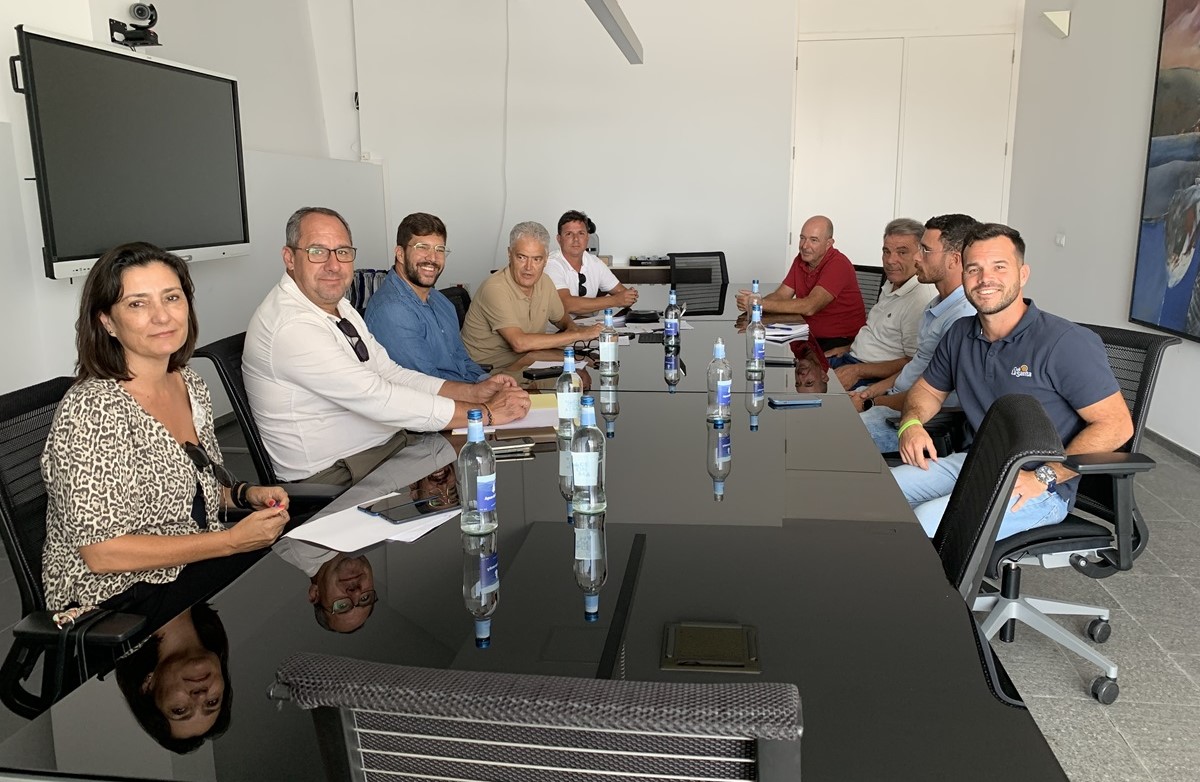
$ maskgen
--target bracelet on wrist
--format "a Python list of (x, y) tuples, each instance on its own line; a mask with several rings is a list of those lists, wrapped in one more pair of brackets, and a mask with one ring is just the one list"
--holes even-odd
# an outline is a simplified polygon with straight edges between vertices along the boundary
[(902, 436), (905, 430), (913, 426), (923, 426), (922, 422), (916, 418), (912, 418), (901, 424), (897, 431), (897, 437)]
[(244, 481), (239, 481), (231, 491), (231, 498), (235, 507), (239, 509), (248, 510), (252, 508), (247, 496), (250, 484)]
[(486, 425), (490, 426), (493, 425), (493, 416), (489, 406), (485, 403), (483, 403), (482, 406), (483, 407), (487, 417)]

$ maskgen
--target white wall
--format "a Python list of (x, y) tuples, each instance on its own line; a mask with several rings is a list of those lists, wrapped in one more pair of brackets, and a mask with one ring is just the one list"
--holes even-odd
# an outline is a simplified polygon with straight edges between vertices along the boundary
[[(646, 51), (646, 65), (630, 66), (581, 0), (512, 0), (508, 4), (458, 0), (435, 3), (355, 0), (355, 13), (363, 150), (386, 161), (391, 225), (413, 210), (433, 211), (446, 219), (454, 252), (447, 276), (474, 286), (502, 256), (510, 226), (521, 220), (537, 219), (551, 228), (565, 209), (582, 208), (598, 222), (602, 252), (618, 255), (724, 249), (735, 278), (780, 277), (786, 264), (778, 249), (786, 241), (796, 0), (770, 0), (741, 4), (710, 0), (640, 0), (622, 5)], [(395, 35), (405, 35), (405, 46), (395, 46)]]
[[(1157, 57), (1161, 4), (1102, 0), (1074, 3), (1069, 38), (1055, 38), (1040, 11), (1061, 9), (1058, 0), (1028, 0), (1024, 27), (1009, 220), (1025, 237), (1032, 272), (1028, 292), (1043, 308), (1074, 320), (1135, 328), (1128, 319)], [(1195, 453), (1200, 453), (1200, 418), (1195, 414), (1194, 389), (1200, 386), (1200, 344), (1185, 342), (1167, 352), (1147, 426)], [(1056, 233), (1066, 233), (1066, 247), (1056, 247), (1054, 241)]]

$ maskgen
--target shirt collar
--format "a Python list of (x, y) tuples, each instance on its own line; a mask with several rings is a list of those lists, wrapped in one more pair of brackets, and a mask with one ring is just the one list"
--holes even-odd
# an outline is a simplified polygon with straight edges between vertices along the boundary
[(888, 282), (889, 289), (885, 296), (904, 296), (910, 294), (920, 284), (915, 274), (902, 284), (899, 288), (895, 288), (892, 283)]
[[(1010, 342), (1016, 339), (1023, 331), (1027, 329), (1037, 320), (1041, 319), (1041, 313), (1030, 298), (1022, 298), (1027, 306), (1026, 312), (1009, 334), (996, 341), (1001, 342)], [(975, 339), (986, 340), (982, 332), (982, 326), (979, 322), (977, 314), (976, 321), (977, 328), (974, 331)]]
[(936, 295), (927, 306), (927, 310), (935, 317), (939, 316), (965, 298), (965, 289), (960, 285), (949, 295), (943, 299)]
[[(520, 287), (512, 276), (510, 266), (506, 264), (501, 270), (496, 272), (498, 274), (503, 274), (505, 282), (520, 299), (527, 300), (532, 299), (532, 293), (527, 293)], [(539, 277), (538, 281), (533, 284), (535, 290), (542, 277)], [(545, 273), (543, 270), (543, 277)]]
[[(333, 319), (332, 315), (315, 304), (301, 291), (293, 278), (285, 271), (280, 281), (279, 286), (285, 293), (303, 306), (327, 319)], [(339, 318), (346, 318), (348, 312), (354, 312), (354, 308), (344, 296), (338, 303)]]
[[(429, 306), (429, 301), (423, 301), (410, 284), (401, 277), (393, 266), (385, 279), (386, 284), (394, 286), (401, 296), (409, 299), (420, 305)], [(431, 296), (434, 289), (430, 289)]]

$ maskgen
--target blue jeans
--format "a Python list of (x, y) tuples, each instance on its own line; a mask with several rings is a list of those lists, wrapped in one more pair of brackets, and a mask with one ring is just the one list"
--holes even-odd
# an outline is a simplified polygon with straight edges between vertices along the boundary
[(899, 450), (897, 430), (888, 422), (899, 420), (901, 412), (882, 406), (875, 406), (859, 414), (861, 419), (881, 453), (893, 453)]
[[(926, 533), (933, 537), (945, 511), (950, 495), (966, 457), (966, 453), (956, 453), (927, 463), (929, 469), (923, 470), (913, 465), (902, 465), (892, 468), (892, 473)], [(996, 539), (1000, 540), (1025, 530), (1060, 522), (1065, 518), (1068, 510), (1066, 502), (1055, 492), (1048, 492), (1027, 501), (1019, 511), (1008, 510), (1003, 519)]]

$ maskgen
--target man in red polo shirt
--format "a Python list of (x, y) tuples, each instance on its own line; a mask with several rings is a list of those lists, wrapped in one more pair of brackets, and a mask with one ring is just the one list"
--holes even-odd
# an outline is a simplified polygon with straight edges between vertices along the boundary
[[(810, 218), (804, 223), (799, 242), (799, 252), (782, 284), (774, 291), (763, 298), (763, 315), (801, 316), (809, 326), (810, 334), (824, 350), (849, 345), (866, 322), (865, 308), (853, 266), (848, 258), (834, 247), (833, 226), (829, 218), (818, 215)], [(749, 291), (741, 290), (737, 296), (737, 306), (744, 312)]]

